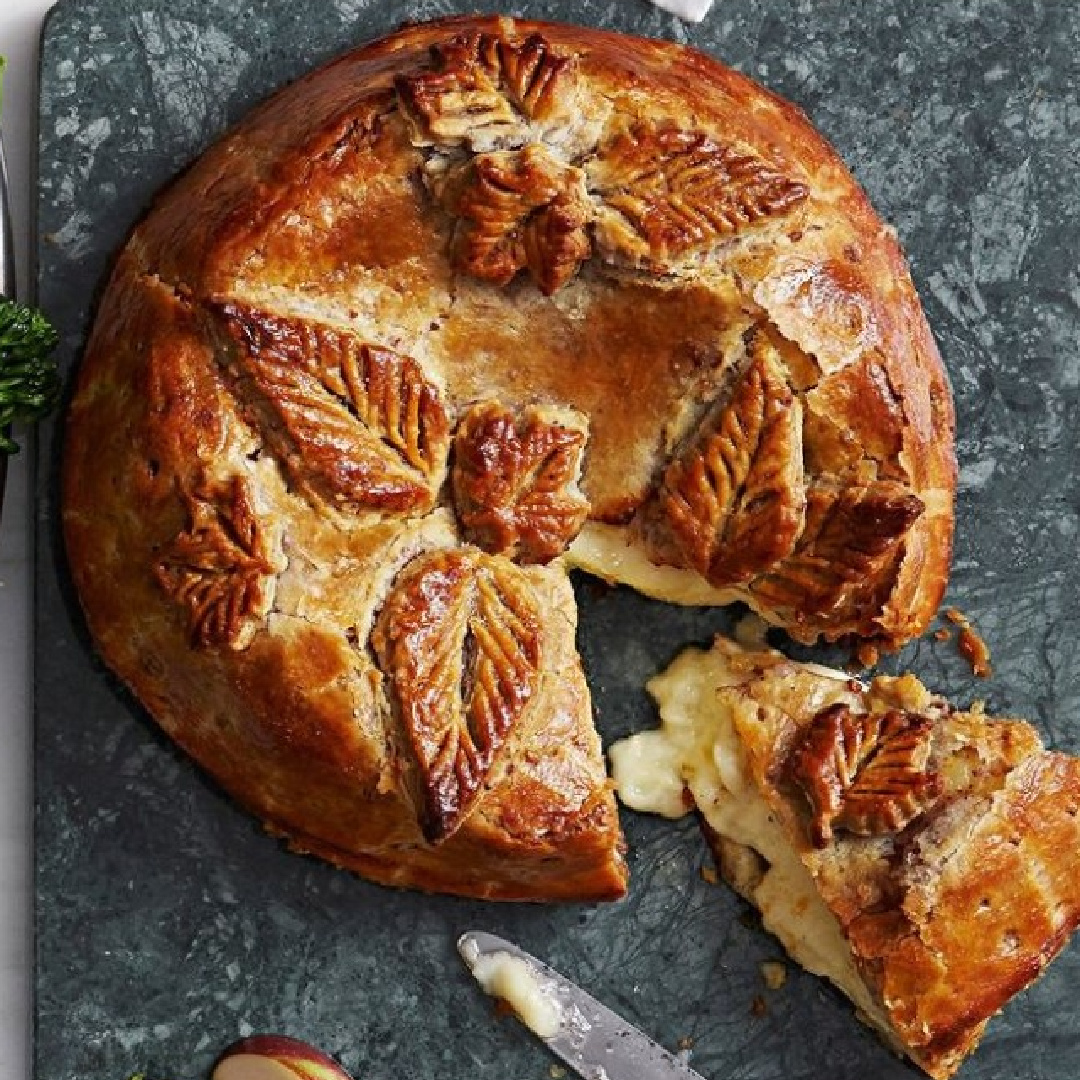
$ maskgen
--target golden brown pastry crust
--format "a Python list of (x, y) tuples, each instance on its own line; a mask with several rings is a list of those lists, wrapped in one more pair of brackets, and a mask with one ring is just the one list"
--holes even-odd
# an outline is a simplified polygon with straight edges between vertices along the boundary
[[(957, 712), (910, 676), (874, 679), (867, 687), (829, 677), (772, 652), (742, 652), (726, 641), (717, 641), (741, 674), (722, 695), (734, 704), (734, 720), (749, 771), (846, 935), (861, 977), (867, 982), (904, 1051), (933, 1077), (948, 1078), (975, 1047), (989, 1019), (1053, 959), (1080, 922), (1080, 760), (1044, 749), (1034, 728), (1020, 720), (992, 720), (980, 712)], [(731, 870), (732, 856), (713, 840)]]
[[(560, 567), (522, 566), (535, 648), (498, 692), (519, 702), (469, 744), (478, 753), (449, 796), (442, 748), (421, 748), (397, 653), (385, 635), (371, 647), (381, 610), (417, 558), (458, 549), (462, 536), (521, 563), (546, 563), (571, 542), (583, 518), (611, 524), (658, 561), (698, 568), (804, 638), (858, 634), (894, 645), (923, 630), (944, 590), (952, 531), (952, 408), (945, 377), (896, 241), (834, 154), (797, 110), (699, 52), (585, 28), (463, 17), (407, 28), (315, 71), (261, 105), (165, 191), (117, 260), (79, 375), (66, 435), (63, 521), (74, 578), (98, 649), (160, 722), (242, 802), (295, 844), (383, 881), (475, 895), (541, 899), (616, 897), (626, 887), (617, 822), (573, 642), (573, 599)], [(464, 626), (464, 682), (477, 673), (475, 625)], [(721, 498), (715, 472), (730, 456), (742, 462)], [(496, 454), (477, 417), (505, 418)], [(671, 505), (689, 491), (683, 529), (672, 528)]]

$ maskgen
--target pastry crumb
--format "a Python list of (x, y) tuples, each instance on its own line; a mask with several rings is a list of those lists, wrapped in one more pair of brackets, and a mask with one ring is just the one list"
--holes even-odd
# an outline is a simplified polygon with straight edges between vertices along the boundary
[(956, 608), (946, 608), (944, 614), (947, 619), (959, 628), (957, 642), (960, 653), (971, 665), (973, 674), (981, 678), (988, 678), (992, 673), (989, 647), (966, 616)]
[(760, 966), (762, 976), (768, 990), (775, 991), (783, 987), (787, 980), (787, 968), (784, 963), (777, 961), (765, 961)]
[(750, 1009), (751, 1015), (757, 1018), (765, 1016), (767, 1012), (767, 1004), (764, 997), (759, 994), (754, 997), (751, 1003)]
[(711, 885), (715, 885), (719, 883), (719, 877), (715, 867), (711, 864), (704, 864), (701, 868), (700, 875), (703, 881)]
[(880, 658), (880, 650), (877, 646), (868, 642), (861, 642), (857, 647), (855, 653), (856, 658), (861, 667), (865, 668), (874, 667)]
[(566, 1075), (566, 1069), (557, 1064), (552, 1064), (549, 1069), (549, 1075), (552, 1080), (562, 1080)]
[(941, 627), (933, 635), (935, 639), (940, 642), (946, 642), (950, 640), (952, 636), (951, 631), (946, 627)]
[(677, 1049), (681, 1052), (692, 1050), (695, 1042), (694, 1037), (684, 1036), (679, 1039), (677, 1043)]

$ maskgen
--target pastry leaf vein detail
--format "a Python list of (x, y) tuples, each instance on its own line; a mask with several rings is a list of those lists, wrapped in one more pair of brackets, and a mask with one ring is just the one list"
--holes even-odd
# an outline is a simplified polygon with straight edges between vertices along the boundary
[(423, 831), (428, 841), (441, 842), (452, 835), (475, 807), (507, 741), (540, 687), (541, 631), (536, 601), (525, 575), (510, 562), (488, 556), (472, 547), (418, 557), (403, 573), (382, 610), (371, 640), (381, 668), (386, 676), (411, 763), (410, 775)]
[(155, 575), (162, 588), (187, 609), (189, 634), (194, 647), (224, 646), (238, 650), (246, 648), (272, 605), (273, 583), (277, 570), (269, 552), (264, 532), (254, 511), (247, 481), (235, 476), (223, 484), (214, 484), (204, 479), (191, 490), (182, 490), (189, 518), (188, 526), (165, 547), (155, 567)]

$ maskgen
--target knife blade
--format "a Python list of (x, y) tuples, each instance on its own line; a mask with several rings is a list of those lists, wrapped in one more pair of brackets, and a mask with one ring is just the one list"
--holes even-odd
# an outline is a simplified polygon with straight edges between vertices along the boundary
[(10, 209), (8, 179), (2, 132), (0, 130), (0, 296), (11, 299), (16, 299), (16, 291), (14, 249), (14, 235)]
[(703, 1080), (700, 1074), (564, 976), (519, 947), (495, 935), (471, 930), (460, 937), (457, 949), (473, 975), (489, 994), (506, 999), (517, 1015), (552, 1052), (587, 1080)]
[[(10, 207), (8, 177), (2, 130), (0, 128), (0, 297), (12, 300), (17, 300), (14, 259), (14, 235)], [(2, 512), (8, 467), (8, 455), (0, 451), (0, 512)], [(0, 428), (0, 433), (7, 435), (8, 429)]]

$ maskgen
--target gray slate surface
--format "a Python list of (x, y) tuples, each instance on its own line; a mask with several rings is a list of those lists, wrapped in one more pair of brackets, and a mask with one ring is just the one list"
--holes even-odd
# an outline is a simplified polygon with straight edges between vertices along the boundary
[[(699, 879), (704, 851), (694, 828), (627, 815), (634, 889), (627, 903), (601, 907), (502, 907), (389, 892), (281, 849), (173, 748), (94, 658), (68, 584), (56, 529), (56, 433), (45, 430), (40, 457), (37, 676), (37, 1076), (54, 1080), (120, 1080), (136, 1070), (171, 1078), (203, 1076), (221, 1047), (254, 1029), (311, 1038), (363, 1079), (548, 1077), (549, 1058), (515, 1024), (499, 1021), (462, 973), (451, 945), (459, 931), (474, 926), (509, 935), (565, 971), (671, 1046), (693, 1038), (693, 1065), (713, 1078), (911, 1077), (855, 1020), (843, 999), (817, 979), (795, 972), (761, 1018), (750, 1017), (751, 999), (763, 990), (758, 963), (780, 952), (729, 892)], [(957, 393), (961, 487), (952, 601), (973, 616), (994, 648), (995, 677), (977, 685), (952, 646), (926, 638), (898, 658), (944, 692), (1034, 719), (1054, 746), (1080, 751), (1080, 571), (1077, 567), (1080, 520), (1080, 61), (1080, 10), (1070, 3), (974, 2), (851, 4), (843, 0), (721, 0), (704, 25), (693, 29), (637, 0), (508, 4), (511, 12), (591, 23), (698, 44), (801, 105), (833, 141), (903, 239)], [(210, 4), (187, 0), (64, 2), (49, 20), (43, 55), (40, 148), (40, 301), (61, 327), (64, 363), (75, 364), (107, 261), (155, 190), (257, 100), (329, 56), (411, 19), (469, 9), (455, 2), (231, 0)], [(654, 722), (642, 684), (684, 645), (730, 625), (727, 612), (677, 611), (581, 581), (582, 645), (602, 730), (609, 739)], [(1080, 1075), (1080, 948), (1070, 948), (1036, 988), (1012, 1003), (962, 1077), (1072, 1078)]]

